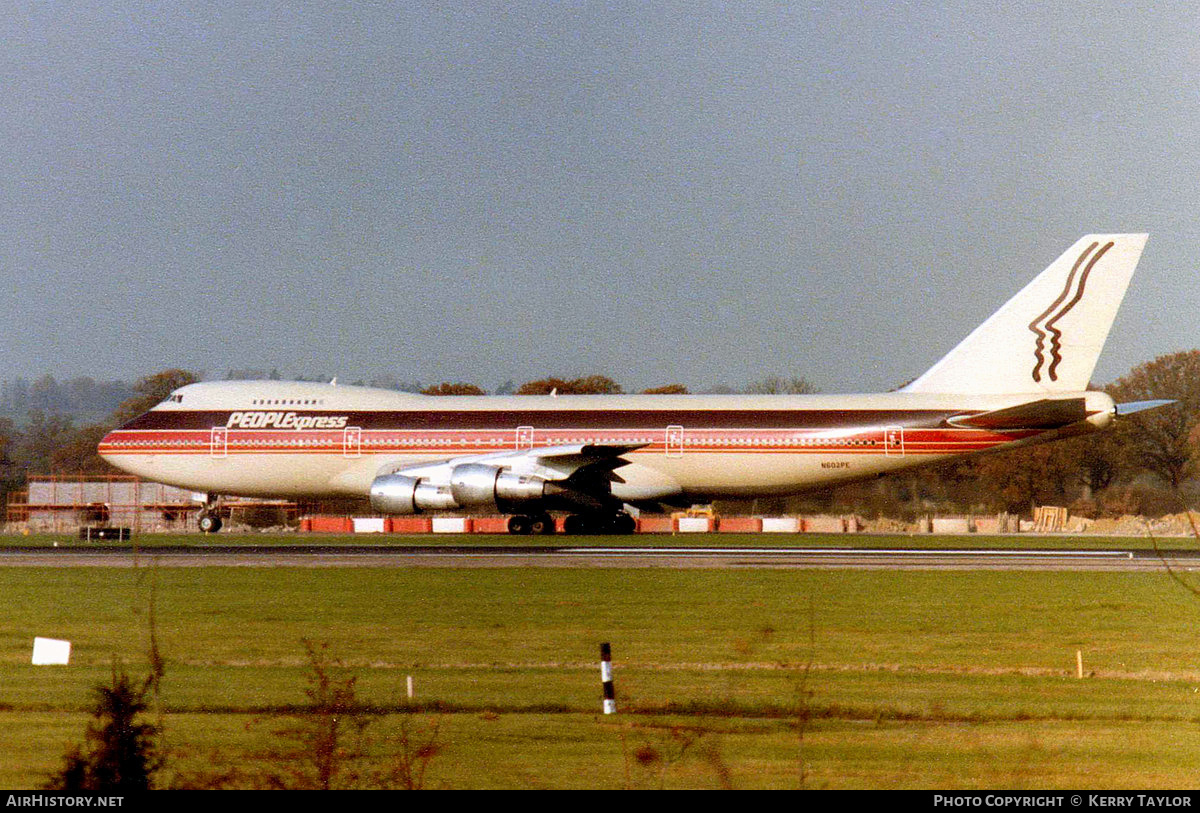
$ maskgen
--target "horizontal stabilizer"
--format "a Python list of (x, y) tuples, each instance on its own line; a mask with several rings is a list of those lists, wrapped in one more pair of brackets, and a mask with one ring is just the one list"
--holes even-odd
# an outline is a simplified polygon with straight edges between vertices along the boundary
[(1176, 403), (1176, 400), (1149, 400), (1145, 401), (1124, 403), (1115, 405), (1115, 414), (1118, 416), (1124, 416)]
[(1088, 417), (1084, 398), (1043, 399), (997, 410), (971, 415), (953, 416), (946, 421), (954, 427), (994, 430), (998, 431), (1028, 429), (1050, 430), (1082, 421)]

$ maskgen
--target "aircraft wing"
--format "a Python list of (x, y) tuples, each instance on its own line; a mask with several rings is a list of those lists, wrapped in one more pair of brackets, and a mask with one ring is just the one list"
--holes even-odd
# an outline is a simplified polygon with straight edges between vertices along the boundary
[(607, 444), (572, 444), (541, 447), (451, 458), (446, 460), (390, 469), (386, 472), (417, 477), (431, 477), (461, 464), (480, 464), (511, 471), (516, 474), (539, 477), (552, 481), (565, 480), (585, 474), (604, 474), (607, 479), (621, 481), (612, 471), (630, 463), (620, 455), (646, 446), (646, 443), (611, 443)]
[(619, 508), (612, 495), (612, 483), (625, 483), (614, 470), (631, 463), (621, 455), (648, 444), (640, 443), (559, 445), (464, 456), (407, 466), (393, 464), (378, 471), (370, 489), (372, 506), (385, 513), (415, 513), (425, 510), (443, 510), (490, 503), (499, 508), (529, 500), (552, 500), (572, 508), (598, 512)]
[[(610, 444), (574, 444), (530, 449), (508, 454), (501, 458), (515, 457), (511, 464), (513, 471), (541, 476), (554, 480), (571, 478), (586, 472), (607, 472), (612, 479), (620, 480), (612, 472), (616, 469), (629, 464), (621, 455), (648, 445), (644, 443), (614, 443)], [(494, 465), (495, 458), (486, 462)], [(526, 470), (532, 464), (535, 470)]]

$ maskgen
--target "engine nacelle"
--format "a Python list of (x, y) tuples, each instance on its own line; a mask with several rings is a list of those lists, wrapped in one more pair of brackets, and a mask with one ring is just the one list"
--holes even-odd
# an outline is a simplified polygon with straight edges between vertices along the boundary
[(409, 515), (423, 512), (471, 507), (487, 507), (504, 511), (519, 503), (542, 500), (547, 494), (547, 481), (542, 478), (517, 474), (484, 464), (466, 463), (454, 467), (450, 472), (448, 483), (435, 483), (426, 478), (418, 478), (396, 473), (378, 476), (370, 486), (370, 503), (373, 510), (379, 513), (398, 515)]
[(503, 510), (504, 506), (522, 502), (542, 500), (545, 495), (547, 481), (538, 477), (517, 474), (484, 464), (466, 463), (453, 467), (450, 477), (450, 489), (456, 502), (461, 506), (488, 506)]
[(373, 510), (380, 513), (402, 515), (414, 514), (430, 510), (446, 510), (458, 507), (448, 486), (435, 484), (423, 479), (396, 474), (378, 476), (372, 483), (370, 491), (370, 503)]

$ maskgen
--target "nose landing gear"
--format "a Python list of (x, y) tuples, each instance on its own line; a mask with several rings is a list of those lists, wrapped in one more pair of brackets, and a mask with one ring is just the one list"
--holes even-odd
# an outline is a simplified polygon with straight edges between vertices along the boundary
[(212, 533), (216, 533), (222, 528), (222, 521), (218, 515), (202, 512), (198, 518), (198, 526), (200, 531), (207, 534)]
[(218, 496), (206, 494), (197, 520), (198, 528), (204, 534), (216, 533), (222, 528), (221, 508)]

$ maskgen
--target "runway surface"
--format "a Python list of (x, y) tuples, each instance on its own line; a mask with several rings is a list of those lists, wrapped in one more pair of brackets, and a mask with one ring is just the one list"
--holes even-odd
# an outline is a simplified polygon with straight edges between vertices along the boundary
[(0, 567), (137, 567), (155, 564), (167, 567), (416, 567), (495, 568), (505, 567), (694, 568), (727, 569), (746, 568), (969, 570), (1077, 570), (1127, 572), (1200, 569), (1200, 551), (1107, 550), (1015, 549), (898, 549), (742, 547), (716, 548), (458, 546), (312, 545), (108, 546), (14, 547), (0, 548)]

